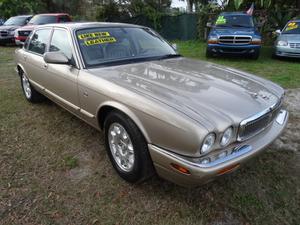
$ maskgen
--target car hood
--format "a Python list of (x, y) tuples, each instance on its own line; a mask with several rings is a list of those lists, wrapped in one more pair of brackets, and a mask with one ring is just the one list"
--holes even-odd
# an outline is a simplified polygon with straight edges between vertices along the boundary
[(134, 92), (165, 104), (177, 110), (200, 123), (208, 129), (212, 129), (217, 128), (219, 123), (226, 121), (230, 124), (239, 124), (242, 120), (266, 109), (277, 103), (284, 93), (283, 89), (277, 85), (264, 79), (233, 69), (206, 62), (181, 57), (179, 58), (116, 66), (101, 68), (89, 69), (89, 72), (96, 76), (98, 76)]
[(20, 26), (13, 25), (9, 26), (2, 25), (1, 27), (0, 25), (0, 30), (7, 30), (5, 31), (10, 30), (11, 30), (11, 31), (16, 29), (20, 27)]
[(211, 31), (210, 35), (242, 35), (251, 35), (249, 36), (255, 35), (259, 35), (259, 33), (254, 29), (256, 28), (215, 28)]
[(27, 32), (27, 30), (31, 31), (35, 29), (38, 25), (28, 25), (24, 26), (18, 29), (19, 30), (26, 30)]
[(300, 34), (281, 34), (278, 39), (279, 40), (284, 40), (290, 42), (300, 42)]

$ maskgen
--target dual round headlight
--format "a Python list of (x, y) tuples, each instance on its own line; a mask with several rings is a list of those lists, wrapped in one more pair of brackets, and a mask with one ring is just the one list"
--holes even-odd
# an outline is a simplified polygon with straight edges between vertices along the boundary
[[(200, 153), (203, 154), (205, 154), (211, 151), (216, 139), (216, 137), (215, 133), (209, 133), (205, 138), (202, 145)], [(228, 127), (224, 132), (221, 138), (220, 143), (221, 146), (224, 147), (229, 144), (232, 138), (233, 134), (233, 129), (232, 127)]]

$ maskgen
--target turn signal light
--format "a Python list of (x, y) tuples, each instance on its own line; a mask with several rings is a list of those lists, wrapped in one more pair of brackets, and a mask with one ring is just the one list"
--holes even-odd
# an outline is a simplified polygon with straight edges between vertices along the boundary
[(208, 44), (217, 44), (219, 42), (215, 39), (210, 39), (209, 41), (208, 39)]
[(170, 165), (175, 169), (181, 173), (188, 175), (190, 175), (190, 174), (189, 170), (177, 164), (171, 163)]
[(218, 175), (221, 175), (231, 172), (236, 169), (241, 165), (239, 164), (235, 164), (233, 165), (232, 165), (223, 169), (219, 171), (218, 170)]

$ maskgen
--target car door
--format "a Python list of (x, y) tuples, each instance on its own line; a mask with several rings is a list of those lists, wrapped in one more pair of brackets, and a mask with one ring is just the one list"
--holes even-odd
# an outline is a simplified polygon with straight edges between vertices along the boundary
[(54, 28), (50, 42), (49, 48), (49, 52), (60, 52), (64, 54), (70, 61), (70, 65), (54, 64), (46, 64), (46, 75), (43, 84), (46, 88), (47, 93), (54, 97), (68, 109), (78, 114), (80, 109), (79, 106), (77, 80), (79, 70), (76, 65), (76, 61), (74, 57), (74, 51), (71, 38), (68, 31), (62, 28)]
[(45, 72), (47, 68), (43, 58), (43, 54), (46, 52), (47, 46), (49, 42), (52, 29), (51, 27), (47, 28), (44, 28), (36, 30), (31, 36), (29, 41), (27, 42), (26, 43), (23, 54), (23, 59), (25, 62), (23, 65), (28, 77), (33, 84), (43, 88)]

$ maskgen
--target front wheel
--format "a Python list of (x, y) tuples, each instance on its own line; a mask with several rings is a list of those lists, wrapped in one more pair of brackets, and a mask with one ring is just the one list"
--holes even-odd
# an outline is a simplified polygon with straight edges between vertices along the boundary
[(138, 128), (132, 120), (122, 113), (117, 111), (113, 111), (113, 112), (109, 114), (105, 120), (104, 124), (105, 134), (105, 140), (107, 152), (114, 168), (121, 177), (125, 180), (131, 183), (136, 183), (144, 180), (150, 177), (154, 174), (154, 170), (151, 158), (148, 150), (147, 143), (144, 138), (142, 134)]

